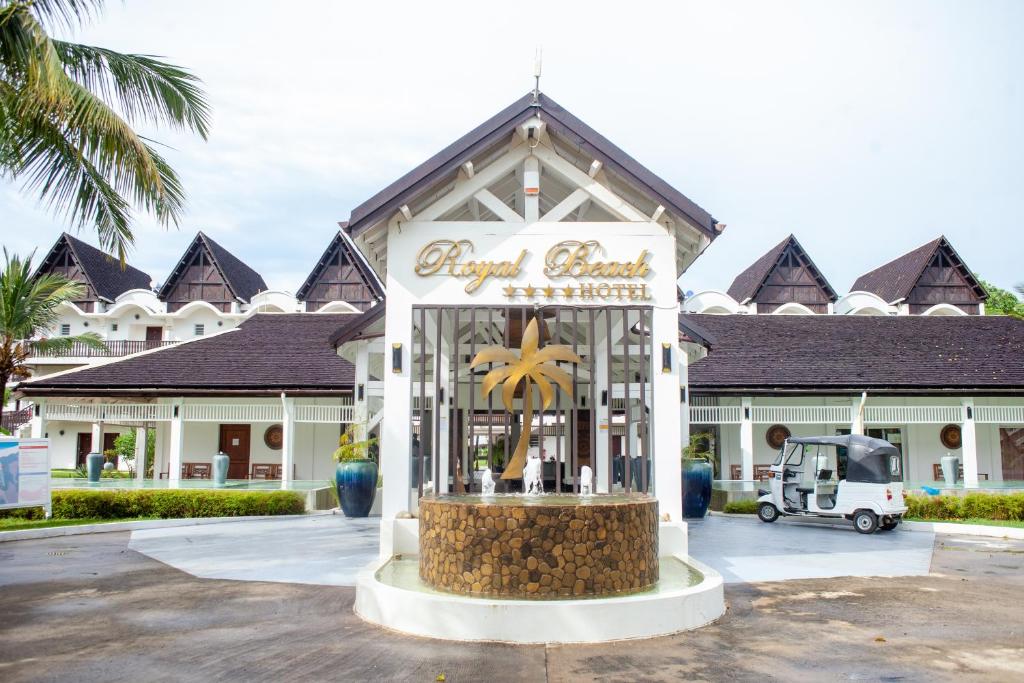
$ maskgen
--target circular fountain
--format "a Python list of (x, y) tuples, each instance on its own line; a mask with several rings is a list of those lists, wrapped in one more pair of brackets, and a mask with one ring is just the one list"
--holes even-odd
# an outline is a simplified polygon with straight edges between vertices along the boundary
[(601, 496), (549, 495), (540, 496), (498, 495), (491, 496), (455, 495), (422, 498), (420, 502), (419, 529), (419, 577), (425, 584), (439, 590), (469, 596), (532, 599), (557, 599), (622, 595), (651, 589), (659, 580), (657, 499), (639, 493)]
[(641, 494), (544, 495), (432, 495), (420, 499), (418, 518), (382, 521), (382, 539), (386, 534), (394, 553), (371, 564), (358, 576), (355, 612), (366, 621), (408, 634), (452, 640), (522, 643), (577, 643), (653, 637), (693, 629), (712, 622), (724, 613), (723, 581), (718, 573), (687, 556), (686, 523), (659, 521), (657, 499)]

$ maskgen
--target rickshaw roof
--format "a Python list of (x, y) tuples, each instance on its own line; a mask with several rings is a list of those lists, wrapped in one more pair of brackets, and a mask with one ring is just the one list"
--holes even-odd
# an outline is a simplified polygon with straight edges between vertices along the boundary
[(896, 452), (895, 446), (884, 440), (861, 435), (844, 435), (842, 436), (801, 437), (786, 439), (789, 444), (816, 445), (830, 445), (847, 447), (851, 456), (856, 458), (874, 454), (885, 455)]

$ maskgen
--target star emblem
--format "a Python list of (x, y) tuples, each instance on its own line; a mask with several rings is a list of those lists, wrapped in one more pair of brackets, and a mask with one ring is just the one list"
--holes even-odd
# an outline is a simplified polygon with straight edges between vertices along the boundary
[(528, 284), (524, 289), (523, 287), (524, 294), (528, 299), (534, 297), (536, 290), (532, 285), (533, 284)]
[(503, 290), (506, 297), (514, 297), (517, 288), (511, 285), (507, 285)]
[(555, 288), (549, 285), (543, 288), (543, 292), (546, 297), (550, 299), (554, 297), (555, 293)]
[(567, 286), (562, 289), (565, 297), (570, 298), (574, 296), (575, 290), (572, 286)]

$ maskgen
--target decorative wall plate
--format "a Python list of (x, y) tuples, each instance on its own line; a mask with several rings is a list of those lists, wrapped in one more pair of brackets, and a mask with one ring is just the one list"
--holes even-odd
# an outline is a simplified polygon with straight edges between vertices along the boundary
[(781, 448), (786, 439), (788, 439), (791, 435), (790, 429), (783, 425), (774, 425), (769, 427), (766, 433), (766, 443), (773, 449)]
[(266, 429), (263, 439), (266, 446), (273, 450), (281, 450), (283, 443), (283, 429), (281, 424), (274, 424)]
[(961, 448), (962, 443), (961, 426), (956, 424), (948, 424), (941, 429), (940, 434), (940, 440), (943, 446), (950, 449), (957, 449)]

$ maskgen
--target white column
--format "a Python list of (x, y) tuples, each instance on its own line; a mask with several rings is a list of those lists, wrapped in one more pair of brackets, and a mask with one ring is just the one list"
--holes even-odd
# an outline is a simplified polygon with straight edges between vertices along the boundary
[[(136, 478), (140, 483), (145, 479), (146, 463), (146, 450), (147, 430), (145, 426), (136, 428), (135, 445), (135, 456)], [(154, 479), (158, 476), (156, 472), (154, 463)]]
[(281, 398), (283, 409), (282, 438), (282, 461), (281, 488), (286, 490), (293, 480), (295, 432), (296, 426), (294, 417), (295, 409), (294, 403), (295, 399), (287, 397), (283, 392)]
[[(392, 520), (400, 512), (410, 510), (411, 474), (410, 456), (412, 431), (411, 418), (412, 370), (411, 366), (412, 350), (412, 319), (411, 298), (408, 291), (389, 274), (386, 286), (388, 294), (385, 325), (385, 360), (383, 372), (384, 376), (385, 416), (381, 424), (381, 467), (383, 474), (382, 520)], [(396, 351), (399, 355), (402, 367), (398, 373), (394, 371), (393, 356)]]
[(176, 485), (180, 480), (184, 441), (184, 406), (183, 399), (173, 399), (172, 406), (172, 417), (170, 424), (168, 439), (168, 480)]
[(973, 398), (961, 398), (962, 410), (962, 422), (961, 431), (962, 453), (964, 476), (964, 487), (969, 488), (977, 488), (979, 485), (976, 428), (974, 418), (974, 403)]
[(866, 399), (866, 394), (861, 397), (856, 397), (851, 400), (851, 434), (864, 435), (864, 422), (862, 408), (862, 404)]
[[(365, 341), (358, 341), (356, 349), (355, 378), (355, 390), (353, 398), (353, 420), (359, 440), (367, 439), (366, 424), (369, 418), (368, 411), (368, 385), (369, 343)], [(363, 389), (361, 399), (359, 389), (360, 385)]]
[(103, 453), (103, 434), (104, 430), (102, 421), (97, 421), (91, 425), (91, 453)]
[(679, 407), (680, 365), (684, 362), (678, 340), (679, 334), (678, 312), (673, 308), (654, 308), (652, 319), (652, 344), (656, 352), (660, 352), (664, 343), (668, 343), (672, 359), (669, 372), (662, 372), (660, 367), (652, 375), (651, 381), (653, 396), (652, 424), (654, 467), (654, 492), (659, 502), (659, 511), (662, 516), (667, 515), (670, 521), (680, 521), (682, 516), (681, 457), (681, 435)]
[(35, 439), (44, 438), (47, 433), (46, 402), (46, 398), (37, 398), (34, 403), (33, 414), (30, 423), (30, 436)]
[[(679, 398), (680, 404), (679, 408), (680, 414), (680, 442), (683, 449), (689, 445), (690, 437), (690, 414), (689, 410), (691, 398), (688, 383), (688, 368), (689, 358), (686, 346), (680, 346), (679, 376), (680, 392)], [(652, 349), (652, 363), (654, 367), (650, 368), (650, 377), (660, 370), (660, 362), (655, 358), (661, 349)], [(720, 472), (720, 477), (725, 478)]]
[[(434, 482), (434, 490), (439, 493), (449, 493), (448, 480), (450, 472), (450, 458), (451, 454), (450, 433), (450, 420), (457, 419), (457, 411), (453, 416), (450, 412), (451, 393), (452, 389), (449, 383), (450, 363), (450, 354), (449, 345), (444, 340), (446, 336), (442, 330), (442, 341), (441, 348), (437, 350), (436, 357), (440, 367), (440, 384), (435, 389), (435, 396), (438, 397), (436, 407), (439, 417), (438, 451), (434, 456), (438, 458), (439, 476), (439, 481)], [(439, 400), (443, 389), (444, 401)], [(444, 330), (440, 319), (436, 322)]]
[(742, 397), (741, 402), (740, 444), (741, 458), (741, 479), (745, 481), (750, 481), (754, 479), (753, 444), (752, 397)]
[(165, 470), (165, 464), (168, 458), (166, 453), (169, 440), (169, 434), (170, 422), (166, 421), (158, 421), (155, 426), (155, 438), (154, 461), (154, 479), (160, 480), (162, 474)]
[[(609, 341), (601, 335), (606, 328), (602, 320), (595, 323), (595, 330), (600, 340), (591, 350), (595, 361), (594, 372), (595, 376), (591, 379), (594, 385), (594, 411), (596, 443), (592, 445), (594, 456), (593, 466), (597, 493), (610, 493), (609, 469), (610, 455), (608, 437), (611, 426), (610, 422), (611, 388), (607, 382), (608, 365), (607, 358), (607, 346)], [(602, 406), (602, 394), (607, 391), (607, 404)], [(609, 315), (610, 311), (606, 311), (601, 315)], [(651, 434), (655, 433), (652, 427)]]

